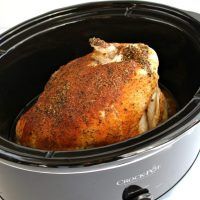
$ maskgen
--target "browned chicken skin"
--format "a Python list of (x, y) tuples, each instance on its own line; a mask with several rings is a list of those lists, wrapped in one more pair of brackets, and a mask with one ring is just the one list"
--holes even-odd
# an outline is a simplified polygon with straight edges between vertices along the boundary
[(16, 127), (16, 135), (18, 143), (22, 145), (34, 148), (49, 150), (68, 150), (79, 149), (102, 146), (125, 140), (153, 128), (162, 121), (166, 120), (168, 116), (167, 107), (168, 106), (164, 96), (158, 87), (158, 76), (157, 72), (158, 64), (158, 59), (155, 51), (146, 45), (140, 43), (136, 44), (118, 43), (107, 43), (97, 38), (89, 39), (94, 51), (87, 55), (76, 59), (63, 66), (52, 75), (39, 99), (19, 120)]

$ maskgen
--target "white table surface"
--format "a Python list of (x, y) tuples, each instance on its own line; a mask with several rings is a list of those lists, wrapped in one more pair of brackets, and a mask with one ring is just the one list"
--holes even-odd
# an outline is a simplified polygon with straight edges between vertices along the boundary
[[(93, 2), (90, 0), (33, 0), (0, 0), (0, 34), (13, 26), (26, 20), (36, 16), (55, 9), (81, 3), (88, 2)], [(195, 163), (195, 164), (189, 172), (175, 188), (169, 194), (161, 198), (161, 200), (196, 200), (200, 199), (199, 195), (200, 177), (200, 155)], [(153, 0), (148, 0), (153, 2), (160, 3), (168, 5), (185, 10), (196, 12), (200, 13), (200, 1), (198, 0)], [(100, 0), (95, 0), (98, 1)]]

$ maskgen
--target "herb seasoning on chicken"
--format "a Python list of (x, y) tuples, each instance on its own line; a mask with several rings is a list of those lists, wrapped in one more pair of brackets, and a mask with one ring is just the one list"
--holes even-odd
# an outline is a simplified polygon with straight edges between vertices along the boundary
[(147, 45), (140, 43), (133, 44), (127, 43), (108, 43), (98, 38), (91, 38), (89, 41), (94, 50), (92, 53), (76, 59), (63, 66), (51, 76), (43, 92), (39, 97), (37, 101), (27, 112), (22, 115), (17, 124), (16, 131), (17, 141), (22, 145), (34, 148), (49, 150), (69, 150), (96, 147), (110, 144), (125, 140), (138, 135), (157, 126), (161, 122), (168, 118), (168, 102), (158, 86), (158, 58), (156, 52)]

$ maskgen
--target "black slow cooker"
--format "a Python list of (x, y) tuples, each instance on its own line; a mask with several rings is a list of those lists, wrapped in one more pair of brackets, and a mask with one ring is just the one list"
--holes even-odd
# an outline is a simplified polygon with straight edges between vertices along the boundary
[[(191, 14), (163, 5), (145, 2), (121, 1), (107, 2), (89, 3), (61, 9), (50, 12), (27, 21), (7, 31), (0, 36), (0, 199), (9, 200), (55, 200), (144, 200), (157, 199), (171, 188), (184, 176), (195, 160), (200, 150), (200, 102), (200, 81), (199, 77), (200, 71), (200, 23)], [(29, 104), (36, 97), (41, 93), (50, 76), (60, 66), (91, 51), (88, 43), (88, 39), (95, 36), (110, 42), (129, 42), (133, 43), (140, 42), (145, 43), (152, 47), (158, 53), (160, 64), (159, 69), (160, 83), (166, 86), (176, 98), (179, 106), (179, 111), (167, 121), (156, 128), (139, 136), (120, 143), (92, 149), (76, 151), (43, 151), (20, 146), (13, 141), (13, 133), (17, 117)]]

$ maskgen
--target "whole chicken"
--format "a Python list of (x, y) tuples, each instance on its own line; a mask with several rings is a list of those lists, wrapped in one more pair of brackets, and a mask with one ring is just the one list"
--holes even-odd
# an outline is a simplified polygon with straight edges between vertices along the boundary
[(72, 150), (103, 146), (129, 139), (155, 127), (161, 122), (168, 118), (168, 105), (165, 97), (158, 86), (158, 58), (156, 53), (153, 49), (146, 45), (141, 43), (108, 43), (98, 38), (91, 38), (89, 41), (94, 50), (92, 53), (76, 59), (63, 66), (51, 76), (37, 102), (27, 111), (22, 115), (17, 123), (16, 130), (16, 134), (17, 142), (22, 145), (34, 148), (46, 150)]

